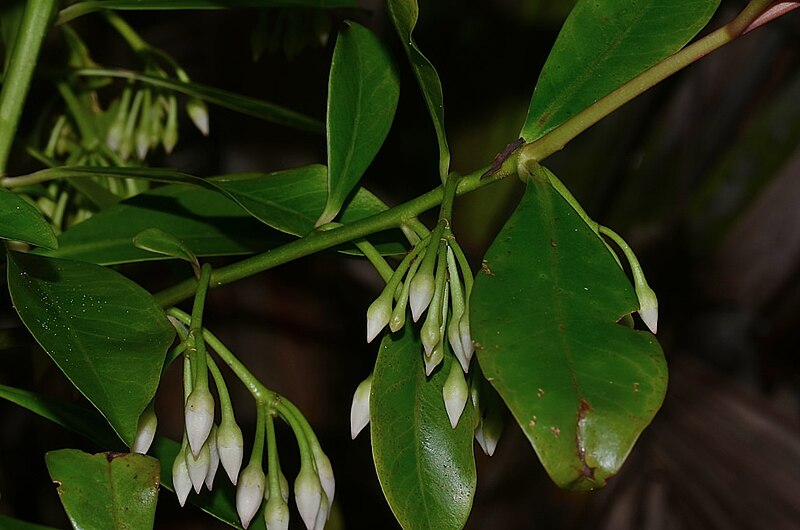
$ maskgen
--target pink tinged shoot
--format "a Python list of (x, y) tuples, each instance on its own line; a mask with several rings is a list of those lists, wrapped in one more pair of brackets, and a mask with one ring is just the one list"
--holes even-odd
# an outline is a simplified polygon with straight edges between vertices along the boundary
[(243, 437), (242, 432), (237, 423), (232, 418), (223, 418), (223, 419), (217, 431), (216, 441), (216, 445), (219, 455), (219, 459), (233, 485), (236, 486), (243, 459)]
[(197, 456), (205, 443), (210, 433), (214, 419), (214, 409), (215, 405), (213, 397), (207, 387), (198, 387), (193, 390), (187, 399), (185, 409), (185, 422), (186, 432), (190, 447), (193, 455)]
[(154, 438), (157, 428), (158, 421), (155, 413), (151, 405), (146, 408), (140, 417), (137, 426), (137, 430), (131, 450), (134, 453), (146, 454), (150, 447)]
[(185, 455), (185, 459), (188, 470), (191, 483), (196, 493), (199, 493), (209, 472), (211, 458), (208, 444), (204, 444), (197, 456), (194, 456), (191, 452), (187, 450)]
[(205, 480), (205, 484), (208, 490), (212, 491), (214, 479), (219, 466), (220, 460), (216, 442), (217, 436), (217, 427), (214, 425), (206, 443), (209, 449), (210, 462), (208, 471)]
[(184, 506), (192, 487), (189, 471), (187, 466), (184, 451), (180, 451), (173, 462), (172, 473), (172, 480), (175, 493), (181, 506)]
[(297, 507), (302, 519), (308, 530), (314, 530), (316, 527), (317, 516), (321, 506), (322, 498), (324, 494), (318, 476), (310, 462), (302, 462), (300, 471), (295, 481), (294, 488), (295, 500)]
[(239, 478), (236, 494), (236, 508), (241, 521), (244, 528), (247, 528), (258, 510), (264, 498), (266, 485), (266, 478), (261, 466), (261, 462), (251, 462), (242, 472)]
[(452, 427), (456, 427), (469, 397), (469, 389), (465, 379), (464, 374), (460, 365), (453, 362), (450, 367), (450, 371), (448, 377), (443, 386), (443, 397), (446, 410)]
[(370, 421), (370, 399), (371, 387), (373, 375), (371, 375), (359, 384), (354, 394), (351, 407), (350, 421), (351, 425), (351, 439), (355, 439), (358, 435)]

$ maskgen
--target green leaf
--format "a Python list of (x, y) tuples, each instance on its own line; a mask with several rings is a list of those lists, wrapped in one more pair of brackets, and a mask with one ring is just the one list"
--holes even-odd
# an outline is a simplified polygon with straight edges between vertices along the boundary
[(135, 235), (133, 239), (133, 244), (138, 248), (154, 253), (183, 260), (191, 264), (195, 270), (196, 273), (199, 277), (200, 267), (196, 255), (179, 239), (173, 235), (157, 228), (148, 228)]
[(149, 293), (133, 282), (112, 270), (88, 263), (9, 252), (8, 257), (8, 283), (12, 301), (21, 319), (37, 341), (78, 389), (93, 403), (127, 444), (133, 442), (139, 416), (152, 398), (158, 385), (166, 352), (175, 332), (161, 309)]
[(348, 26), (339, 33), (333, 55), (329, 81), (327, 119), (328, 179), (328, 196), (325, 209), (317, 223), (321, 225), (333, 220), (379, 150), (389, 132), (395, 113), (399, 97), (399, 78), (388, 51), (380, 40), (369, 30), (353, 22), (347, 22)]
[[(138, 195), (99, 213), (67, 230), (59, 236), (58, 250), (36, 252), (44, 255), (90, 262), (102, 265), (165, 259), (167, 257), (137, 248), (132, 241), (135, 236), (147, 228), (160, 228), (180, 240), (198, 256), (239, 255), (265, 251), (286, 242), (288, 238), (276, 232), (255, 219), (234, 202), (214, 191), (181, 185), (170, 185)], [(71, 179), (74, 182), (88, 179)]]
[(107, 69), (79, 69), (71, 72), (78, 76), (119, 78), (133, 80), (187, 95), (227, 109), (274, 123), (302, 130), (318, 133), (324, 132), (323, 124), (317, 120), (279, 105), (193, 82), (188, 82), (149, 75), (127, 70)]
[(57, 24), (63, 24), (83, 15), (105, 9), (124, 10), (213, 10), (241, 8), (292, 7), (323, 8), (336, 8), (357, 7), (356, 0), (226, 0), (222, 2), (218, 0), (87, 0), (89, 1), (78, 2), (62, 10), (58, 16)]
[(92, 528), (113, 530), (133, 530), (153, 528), (159, 485), (159, 462), (154, 458), (139, 454), (117, 453), (104, 453), (91, 455), (72, 448), (48, 452), (45, 457), (49, 473), (58, 487), (59, 497), (75, 529)]
[(528, 142), (536, 140), (658, 62), (678, 51), (705, 26), (718, 7), (720, 0), (678, 0), (666, 2), (658, 0), (579, 0), (563, 26), (538, 80), (521, 135)]
[(0, 514), (0, 528), (7, 530), (56, 530), (55, 528), (31, 523)]
[(471, 325), (481, 369), (510, 409), (553, 480), (561, 487), (583, 490), (603, 487), (607, 478), (617, 473), (642, 430), (649, 424), (663, 401), (667, 379), (667, 370), (663, 354), (654, 336), (616, 323), (639, 307), (629, 280), (602, 241), (548, 182), (530, 181), (522, 200), (487, 252), (471, 298)]
[(447, 353), (445, 362), (429, 378), (425, 376), (421, 342), (413, 326), (408, 325), (398, 333), (386, 335), (382, 341), (375, 367), (370, 400), (371, 439), (375, 466), (384, 494), (401, 527), (417, 530), (433, 529), (440, 530), (463, 528), (470, 513), (476, 484), (476, 471), (473, 452), (473, 411), (471, 401), (466, 407), (456, 428), (451, 427), (443, 402), (442, 389), (454, 357)]
[(411, 66), (422, 92), (423, 97), (433, 122), (439, 146), (440, 168), (440, 177), (444, 180), (448, 175), (450, 163), (450, 154), (444, 124), (444, 110), (442, 86), (438, 75), (432, 64), (423, 54), (412, 37), (412, 33), (418, 21), (419, 11), (417, 0), (387, 0), (386, 4), (390, 16), (406, 52)]
[(47, 248), (56, 248), (58, 244), (53, 230), (37, 209), (21, 197), (4, 189), (0, 189), (0, 238), (20, 241)]

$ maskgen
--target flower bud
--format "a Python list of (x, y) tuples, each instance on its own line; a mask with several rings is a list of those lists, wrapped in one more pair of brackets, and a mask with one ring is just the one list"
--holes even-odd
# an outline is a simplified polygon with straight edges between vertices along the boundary
[[(281, 496), (285, 502), (288, 502), (289, 496), (289, 486), (288, 481), (282, 471), (278, 468), (278, 477)], [(265, 500), (269, 501), (270, 495), (269, 481), (265, 490)]]
[(439, 342), (432, 352), (430, 356), (423, 355), (426, 376), (430, 376), (434, 370), (442, 361), (444, 357), (444, 350), (443, 343)]
[(316, 530), (323, 530), (329, 514), (329, 510), (330, 504), (327, 498), (327, 495), (323, 492), (321, 496), (320, 508), (319, 508), (313, 529)]
[(295, 502), (302, 519), (308, 530), (315, 530), (317, 515), (320, 510), (323, 492), (321, 486), (318, 476), (309, 462), (301, 462), (301, 468), (294, 485)]
[(392, 311), (391, 302), (392, 300), (391, 295), (386, 296), (382, 293), (369, 307), (367, 311), (367, 343), (371, 342), (389, 322)]
[(216, 442), (217, 449), (221, 463), (233, 485), (237, 484), (238, 477), (243, 459), (243, 438), (242, 431), (232, 418), (224, 418), (217, 431)]
[(370, 399), (372, 379), (373, 375), (371, 373), (370, 376), (360, 383), (355, 391), (351, 407), (350, 421), (351, 423), (351, 438), (355, 439), (360, 432), (370, 422)]
[(207, 439), (213, 425), (215, 404), (212, 396), (207, 387), (195, 388), (188, 397), (185, 406), (185, 424), (187, 436), (193, 455), (197, 456)]
[(167, 104), (167, 115), (166, 122), (162, 137), (162, 144), (167, 154), (171, 153), (178, 140), (178, 120), (177, 115), (178, 111), (177, 104), (177, 99), (173, 93), (168, 97)]
[(153, 441), (157, 427), (158, 421), (152, 403), (142, 412), (138, 421), (137, 430), (131, 450), (136, 453), (146, 454)]
[[(414, 322), (417, 322), (424, 311), (428, 308), (434, 295), (435, 287), (435, 281), (432, 273), (419, 270), (410, 283), (409, 302)], [(429, 247), (428, 252), (434, 252), (435, 249)]]
[(209, 470), (210, 464), (210, 452), (207, 444), (204, 444), (196, 457), (187, 449), (185, 458), (191, 482), (196, 493), (199, 493), (201, 489)]
[(441, 340), (440, 330), (441, 328), (440, 314), (432, 308), (428, 311), (428, 315), (420, 331), (420, 336), (426, 356), (431, 356), (432, 351)]
[(214, 425), (206, 443), (209, 450), (210, 461), (208, 471), (205, 480), (206, 487), (210, 492), (212, 489), (214, 480), (220, 461), (217, 445), (217, 427)]
[(267, 530), (288, 530), (289, 526), (290, 514), (289, 508), (287, 502), (280, 496), (275, 496), (268, 500), (266, 504), (264, 514)]
[(637, 283), (635, 289), (639, 302), (639, 314), (642, 320), (653, 334), (657, 334), (658, 314), (658, 301), (655, 292), (645, 283)]
[(464, 376), (461, 366), (457, 363), (453, 362), (450, 367), (450, 371), (443, 387), (443, 396), (446, 410), (452, 427), (456, 427), (469, 397), (469, 389)]
[(260, 462), (251, 462), (242, 472), (238, 482), (236, 494), (236, 507), (243, 526), (246, 529), (257, 512), (263, 500), (266, 484), (266, 478)]
[(470, 363), (475, 350), (471, 335), (469, 309), (467, 308), (459, 321), (459, 326), (461, 346), (465, 365), (464, 369), (465, 373), (468, 372)]
[(335, 492), (335, 479), (331, 463), (329, 459), (318, 444), (314, 444), (312, 447), (312, 451), (319, 479), (326, 496), (329, 504), (332, 503)]
[(172, 473), (172, 478), (173, 488), (181, 506), (184, 506), (192, 487), (184, 451), (180, 451), (173, 462)]
[(196, 127), (204, 136), (208, 136), (209, 132), (209, 117), (207, 108), (205, 104), (202, 100), (195, 98), (189, 98), (186, 103), (186, 110), (190, 118)]

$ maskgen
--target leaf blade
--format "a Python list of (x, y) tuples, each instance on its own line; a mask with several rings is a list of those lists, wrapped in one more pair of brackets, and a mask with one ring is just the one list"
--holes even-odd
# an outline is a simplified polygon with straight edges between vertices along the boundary
[(58, 245), (56, 237), (51, 227), (36, 208), (21, 197), (4, 189), (0, 189), (0, 218), (3, 222), (0, 226), (0, 238), (5, 239), (17, 240), (46, 248), (56, 248)]
[(553, 480), (562, 488), (589, 489), (604, 486), (606, 479), (618, 471), (642, 430), (648, 425), (663, 401), (666, 385), (666, 365), (659, 345), (651, 334), (626, 328), (616, 322), (639, 306), (631, 285), (601, 240), (548, 183), (530, 182), (519, 206), (487, 252), (483, 271), (476, 280), (471, 300), (472, 328), (481, 369), (511, 410)]

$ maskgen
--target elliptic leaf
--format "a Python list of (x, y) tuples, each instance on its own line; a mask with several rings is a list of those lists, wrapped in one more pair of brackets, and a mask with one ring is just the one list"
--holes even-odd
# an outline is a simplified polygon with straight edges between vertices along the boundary
[(157, 228), (149, 228), (140, 232), (134, 236), (133, 242), (136, 247), (147, 251), (183, 260), (191, 264), (199, 276), (200, 266), (197, 258), (190, 248), (185, 245), (180, 239), (171, 234)]
[(648, 425), (662, 403), (666, 387), (667, 371), (663, 354), (654, 336), (617, 323), (620, 319), (638, 308), (637, 298), (628, 279), (602, 241), (548, 182), (531, 181), (518, 207), (487, 252), (471, 297), (471, 322), (479, 363), (486, 377), (500, 394), (533, 446), (549, 475), (561, 487), (586, 490), (604, 486), (607, 478), (617, 473), (642, 430)]
[(57, 485), (60, 499), (74, 528), (83, 529), (135, 530), (153, 527), (159, 487), (159, 461), (149, 456), (132, 453), (103, 453), (91, 455), (72, 448), (47, 452), (45, 457), (49, 473)]
[(121, 438), (129, 445), (135, 436), (138, 418), (155, 393), (167, 349), (174, 337), (174, 330), (150, 294), (138, 285), (112, 270), (88, 263), (17, 253), (8, 253), (8, 283), (12, 301), (21, 319), (37, 341), (78, 389), (98, 408)]
[(444, 124), (444, 109), (442, 85), (437, 72), (432, 64), (423, 54), (412, 37), (412, 33), (418, 21), (419, 11), (417, 0), (386, 0), (387, 9), (409, 59), (410, 64), (420, 87), (427, 107), (433, 121), (439, 146), (440, 170), (440, 176), (444, 180), (449, 172), (450, 160), (450, 154)]
[(58, 244), (53, 230), (37, 209), (21, 197), (4, 189), (0, 189), (0, 238), (20, 241), (47, 248), (56, 248)]
[(578, 0), (563, 26), (538, 80), (521, 135), (528, 142), (536, 140), (658, 62), (678, 51), (705, 26), (718, 7), (720, 0)]
[(370, 30), (353, 22), (349, 23), (339, 34), (333, 54), (329, 81), (327, 117), (328, 183), (328, 196), (325, 209), (316, 224), (321, 225), (333, 220), (339, 212), (348, 196), (355, 187), (381, 147), (391, 127), (399, 96), (399, 78), (390, 56), (383, 44)]
[(372, 450), (377, 473), (386, 499), (402, 527), (417, 530), (463, 529), (470, 512), (476, 485), (476, 471), (473, 452), (473, 408), (470, 400), (455, 430), (451, 427), (443, 400), (442, 389), (453, 360), (452, 354), (445, 354), (446, 361), (428, 379), (425, 375), (421, 342), (413, 326), (407, 325), (401, 332), (386, 335), (382, 342), (375, 367), (371, 391), (370, 405)]

